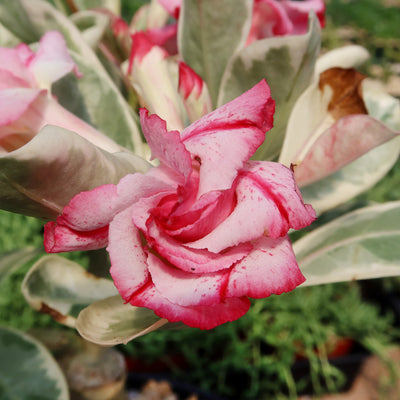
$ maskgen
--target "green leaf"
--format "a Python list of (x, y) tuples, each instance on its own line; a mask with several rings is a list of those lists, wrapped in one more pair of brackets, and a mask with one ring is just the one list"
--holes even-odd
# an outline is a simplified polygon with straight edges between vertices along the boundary
[(0, 25), (0, 46), (3, 47), (12, 47), (17, 46), (20, 42), (20, 40), (8, 30), (1, 24)]
[(116, 15), (120, 15), (121, 11), (121, 4), (120, 0), (75, 0), (74, 2), (78, 9), (83, 10), (94, 8), (105, 8), (109, 10), (115, 14)]
[(219, 0), (217, 6), (215, 0), (185, 0), (182, 4), (179, 21), (178, 36), (178, 48), (184, 62), (197, 72), (207, 84), (214, 106), (216, 106), (219, 89), (223, 73), (229, 60), (244, 44), (249, 32), (253, 5), (251, 0), (236, 0), (232, 7), (232, 0)]
[(272, 97), (276, 102), (276, 109), (274, 117), (274, 128), (267, 133), (265, 141), (256, 153), (255, 158), (263, 160), (274, 159), (278, 157), (284, 138), (288, 118), (297, 99), (310, 83), (312, 79), (317, 56), (320, 50), (321, 34), (318, 20), (313, 13), (310, 17), (310, 23), (308, 33), (304, 35), (271, 38), (255, 41), (235, 54), (224, 74), (218, 99), (219, 106), (235, 98), (265, 78), (271, 90)]
[(0, 254), (0, 284), (9, 276), (17, 270), (26, 263), (28, 262), (41, 252), (43, 250), (32, 247), (26, 247), (24, 248)]
[(58, 127), (48, 125), (41, 130), (28, 144), (10, 153), (0, 156), (0, 208), (10, 211), (47, 219), (52, 219), (59, 215), (64, 207), (74, 195), (82, 191), (90, 190), (100, 185), (110, 183), (118, 183), (120, 179), (128, 173), (145, 172), (151, 166), (146, 161), (129, 153), (112, 153), (106, 152), (74, 133)]
[(396, 138), (372, 150), (335, 173), (326, 178), (309, 185), (301, 188), (301, 192), (305, 203), (311, 204), (318, 214), (322, 213), (348, 201), (372, 187), (385, 176), (396, 162), (400, 153), (400, 138)]
[(388, 94), (383, 86), (381, 82), (369, 79), (365, 79), (362, 86), (363, 92), (363, 97), (369, 114), (378, 119), (394, 130), (400, 131), (400, 100)]
[(301, 270), (307, 279), (304, 285), (314, 285), (334, 282), (376, 278), (380, 277), (400, 275), (400, 248), (399, 244), (400, 236), (400, 201), (380, 204), (360, 209), (337, 219), (313, 231), (293, 244), (294, 250)]
[(58, 365), (45, 347), (36, 340), (26, 334), (4, 327), (0, 327), (0, 396), (2, 400), (31, 400), (35, 399), (46, 400), (69, 400), (69, 394), (65, 378)]
[(77, 319), (76, 328), (81, 335), (86, 339), (92, 342), (102, 345), (114, 345), (124, 343), (160, 328), (171, 328), (180, 327), (182, 324), (170, 323), (165, 319), (158, 317), (152, 310), (141, 307), (135, 307), (129, 304), (126, 304), (120, 296), (114, 296), (94, 303), (85, 309), (81, 311)]
[(86, 42), (95, 52), (98, 45), (105, 33), (109, 25), (110, 21), (108, 16), (99, 12), (89, 11), (80, 11), (71, 15), (70, 19), (80, 31)]
[(48, 313), (59, 322), (68, 326), (74, 327), (79, 312), (93, 302), (117, 294), (117, 290), (111, 280), (97, 277), (89, 273), (77, 264), (60, 256), (54, 255), (48, 255), (43, 257), (35, 263), (26, 275), (22, 284), (22, 292), (25, 298), (32, 308), (42, 312)]
[(144, 155), (143, 144), (138, 127), (137, 118), (93, 51), (85, 41), (78, 29), (67, 17), (43, 0), (15, 0), (11, 2), (7, 0), (0, 0), (0, 22), (12, 33), (24, 42), (31, 43), (37, 42), (44, 33), (50, 30), (58, 30), (63, 34), (72, 55), (84, 75), (77, 83), (71, 84), (72, 77), (67, 78), (61, 88), (56, 86), (54, 92), (62, 105), (74, 103), (79, 98), (79, 106), (83, 111), (78, 115), (123, 146), (134, 151), (139, 155)]

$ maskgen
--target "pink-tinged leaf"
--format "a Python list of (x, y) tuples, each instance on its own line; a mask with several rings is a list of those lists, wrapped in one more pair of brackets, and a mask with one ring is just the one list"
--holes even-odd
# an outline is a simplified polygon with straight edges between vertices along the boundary
[(166, 318), (171, 322), (182, 322), (186, 325), (202, 329), (210, 329), (227, 322), (233, 321), (243, 316), (248, 310), (250, 306), (250, 302), (247, 297), (237, 298), (228, 298), (212, 306), (190, 306), (186, 307), (180, 306), (169, 301), (160, 294), (156, 289), (153, 284), (149, 284), (144, 289), (134, 295), (129, 303), (135, 306), (152, 308), (156, 314), (162, 318)]
[(148, 221), (148, 230), (145, 234), (150, 246), (173, 265), (182, 270), (187, 272), (199, 274), (213, 272), (228, 268), (233, 264), (249, 254), (252, 249), (252, 245), (248, 243), (241, 244), (235, 247), (230, 248), (220, 254), (211, 252), (204, 249), (196, 249), (190, 248), (178, 241), (162, 232), (156, 225), (154, 221)]
[(108, 226), (94, 231), (87, 232), (75, 231), (65, 226), (63, 226), (51, 221), (45, 225), (44, 240), (44, 245), (46, 252), (51, 253), (91, 250), (99, 249), (105, 247), (108, 242)]
[(172, 266), (168, 265), (154, 255), (150, 253), (147, 261), (152, 281), (157, 291), (171, 302), (180, 306), (211, 306), (220, 302), (224, 297), (229, 275), (229, 270), (224, 270), (212, 273), (196, 274), (180, 270)]
[(139, 231), (133, 224), (131, 215), (133, 210), (128, 208), (117, 215), (111, 223), (109, 230), (109, 244), (107, 249), (110, 255), (111, 265), (110, 273), (119, 292), (124, 299), (128, 301), (134, 292), (144, 285), (149, 278), (147, 263), (147, 255), (144, 250), (142, 245)]
[(271, 97), (269, 88), (264, 79), (255, 86), (237, 98), (226, 104), (192, 124), (181, 133), (182, 141), (187, 149), (196, 159), (200, 159), (201, 164), (198, 197), (209, 191), (229, 189), (236, 177), (237, 172), (263, 142), (265, 137), (265, 132), (272, 128), (274, 108), (275, 104)]
[(56, 31), (49, 31), (43, 35), (40, 41), (39, 49), (28, 65), (34, 76), (39, 87), (49, 89), (52, 83), (58, 80), (65, 75), (73, 71), (79, 78), (80, 74), (77, 67), (68, 52), (66, 43), (60, 32)]
[(354, 69), (347, 69), (336, 67), (323, 71), (319, 76), (318, 82), (314, 82), (301, 96), (295, 106), (290, 117), (284, 144), (281, 152), (279, 161), (288, 166), (292, 164), (297, 165), (302, 161), (312, 146), (325, 131), (341, 118), (347, 115), (360, 114), (367, 114), (367, 110), (363, 100), (362, 87), (362, 83), (365, 77)]
[(231, 272), (226, 292), (226, 295), (234, 297), (243, 296), (248, 296), (254, 298), (264, 298), (274, 294), (279, 294), (290, 291), (306, 280), (298, 267), (289, 237), (287, 236), (281, 238), (275, 239), (263, 237), (254, 242), (254, 249), (249, 255), (234, 266)]
[(377, 120), (367, 115), (350, 115), (342, 118), (322, 134), (318, 139), (311, 147), (301, 162), (295, 168), (295, 172), (296, 180), (300, 186), (305, 186), (330, 175), (374, 148), (398, 136), (400, 132), (396, 132)]
[(149, 116), (147, 110), (142, 109), (140, 112), (140, 120), (144, 135), (152, 151), (152, 159), (157, 158), (164, 164), (181, 176), (179, 180), (183, 183), (188, 179), (192, 171), (192, 164), (191, 157), (181, 140), (179, 132), (175, 131), (167, 131), (166, 122), (156, 115), (154, 114)]
[(243, 171), (239, 175), (236, 191), (237, 203), (231, 214), (207, 235), (200, 239), (186, 245), (198, 249), (207, 249), (213, 252), (220, 252), (226, 248), (256, 239), (265, 234), (272, 238), (284, 237), (290, 228), (300, 229), (310, 224), (315, 218), (315, 213), (311, 206), (304, 204), (296, 185), (292, 171), (280, 164), (271, 162), (253, 162), (248, 163)]

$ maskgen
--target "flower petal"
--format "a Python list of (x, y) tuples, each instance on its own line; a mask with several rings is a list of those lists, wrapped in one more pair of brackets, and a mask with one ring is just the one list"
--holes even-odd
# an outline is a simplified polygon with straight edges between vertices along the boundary
[(45, 89), (50, 89), (51, 84), (70, 72), (74, 71), (77, 76), (80, 75), (76, 66), (69, 54), (66, 43), (60, 32), (56, 31), (49, 31), (41, 37), (39, 49), (29, 64), (29, 68), (32, 72), (36, 79), (38, 86)]
[(275, 239), (263, 237), (254, 242), (254, 249), (249, 255), (234, 266), (231, 272), (226, 292), (227, 296), (235, 297), (246, 296), (254, 298), (264, 298), (274, 294), (279, 294), (290, 291), (306, 280), (301, 273), (296, 261), (289, 237), (286, 236), (282, 238)]
[(184, 126), (184, 108), (177, 90), (177, 84), (178, 67), (177, 63), (167, 58), (168, 54), (165, 50), (153, 43), (145, 32), (137, 32), (132, 37), (133, 42), (130, 63), (129, 72), (134, 89), (138, 93), (141, 106), (146, 107), (152, 114), (156, 114), (166, 121), (169, 130), (182, 130)]
[(198, 197), (211, 190), (221, 190), (230, 188), (239, 170), (243, 165), (254, 153), (264, 140), (266, 131), (272, 128), (274, 108), (274, 102), (271, 97), (268, 85), (263, 79), (261, 82), (237, 98), (213, 111), (188, 127), (181, 134), (183, 144), (195, 159), (200, 159), (201, 163), (200, 174), (200, 181)]
[(167, 131), (166, 122), (154, 114), (149, 116), (147, 110), (141, 108), (140, 113), (140, 120), (144, 135), (152, 151), (152, 158), (157, 158), (168, 167), (174, 171), (181, 175), (180, 180), (182, 184), (187, 180), (192, 170), (192, 163), (190, 155), (181, 141), (179, 132), (175, 131)]
[(82, 192), (76, 195), (64, 209), (62, 215), (57, 218), (57, 223), (81, 231), (89, 231), (98, 229), (109, 224), (117, 213), (132, 205), (143, 197), (145, 198), (154, 194), (164, 193), (165, 190), (170, 190), (170, 186), (154, 178), (138, 173), (126, 175), (117, 185), (109, 184), (97, 187), (90, 191)]
[(172, 264), (183, 271), (194, 273), (206, 273), (213, 272), (228, 268), (233, 264), (247, 255), (251, 251), (252, 247), (248, 242), (229, 249), (220, 254), (211, 252), (203, 249), (197, 249), (189, 248), (180, 242), (165, 234), (158, 228), (153, 220), (148, 222), (148, 230), (146, 237), (151, 247)]
[(229, 270), (224, 270), (212, 273), (196, 274), (180, 270), (173, 266), (169, 266), (157, 257), (150, 253), (147, 261), (152, 280), (157, 290), (172, 303), (182, 306), (186, 306), (213, 305), (219, 303), (223, 298), (229, 275)]
[(106, 250), (109, 252), (111, 263), (110, 273), (119, 292), (124, 299), (128, 301), (134, 292), (144, 285), (149, 278), (147, 266), (147, 255), (144, 250), (141, 242), (139, 230), (134, 225), (131, 219), (132, 210), (128, 208), (117, 215), (110, 224), (109, 233), (109, 244)]
[(315, 219), (315, 214), (311, 207), (304, 204), (295, 183), (292, 171), (280, 164), (272, 162), (248, 162), (240, 175), (236, 189), (237, 205), (230, 215), (211, 232), (201, 239), (186, 245), (196, 249), (205, 249), (217, 253), (228, 247), (234, 246), (260, 237), (265, 233), (274, 238), (286, 235), (290, 228), (299, 229), (305, 227)]
[(108, 237), (108, 226), (99, 229), (94, 231), (86, 232), (75, 231), (66, 226), (56, 224), (54, 221), (51, 221), (44, 226), (44, 246), (47, 253), (67, 252), (85, 250), (93, 250), (103, 248), (107, 245)]
[(179, 208), (169, 215), (168, 223), (163, 226), (164, 232), (173, 237), (184, 242), (194, 241), (208, 234), (218, 226), (223, 221), (227, 218), (235, 204), (234, 198), (235, 194), (234, 190), (228, 190), (224, 191), (215, 191), (206, 193), (192, 205), (188, 211), (181, 214)]
[(181, 96), (190, 121), (192, 123), (196, 121), (205, 115), (212, 111), (212, 105), (210, 95), (206, 84), (198, 74), (182, 61), (179, 64), (179, 78), (178, 89)]
[[(13, 88), (11, 89), (5, 89), (0, 91), (0, 108), (2, 111), (0, 114), (0, 127), (10, 125), (14, 123), (28, 110), (32, 103), (42, 95), (46, 92), (37, 89), (23, 88)], [(38, 127), (35, 120), (34, 127), (30, 129), (33, 130)], [(31, 124), (34, 121), (30, 120)]]
[(144, 289), (134, 295), (129, 303), (135, 306), (151, 308), (159, 316), (167, 319), (171, 322), (182, 322), (186, 325), (202, 329), (211, 329), (224, 323), (236, 320), (245, 314), (248, 310), (250, 306), (250, 302), (247, 297), (237, 298), (228, 298), (212, 306), (196, 306), (184, 307), (173, 303), (160, 295), (152, 283), (147, 285)]

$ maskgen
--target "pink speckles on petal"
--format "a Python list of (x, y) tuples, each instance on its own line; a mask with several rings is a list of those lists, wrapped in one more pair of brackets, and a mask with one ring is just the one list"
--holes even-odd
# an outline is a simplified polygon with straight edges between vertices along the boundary
[(185, 147), (180, 138), (179, 132), (175, 131), (167, 131), (166, 122), (154, 114), (149, 116), (147, 110), (141, 108), (140, 113), (140, 119), (144, 135), (152, 151), (152, 157), (157, 158), (168, 167), (182, 176), (182, 184), (186, 181), (191, 173), (192, 169), (192, 163), (190, 154)]
[(156, 288), (163, 296), (173, 303), (183, 306), (213, 305), (220, 302), (223, 297), (229, 275), (229, 271), (225, 270), (212, 273), (195, 274), (177, 269), (173, 265), (169, 266), (157, 257), (149, 253), (148, 261), (150, 273), (154, 284)]
[(306, 280), (298, 267), (289, 238), (290, 237), (286, 236), (282, 238), (274, 239), (263, 237), (254, 242), (254, 249), (249, 255), (234, 266), (229, 279), (226, 295), (234, 297), (247, 296), (254, 298), (262, 298), (267, 297), (273, 294), (279, 294), (290, 291)]
[(247, 297), (237, 298), (228, 298), (211, 306), (192, 306), (184, 307), (171, 302), (160, 294), (156, 289), (153, 284), (148, 284), (145, 288), (133, 296), (130, 303), (135, 306), (151, 308), (159, 316), (167, 319), (171, 322), (178, 322), (180, 321), (189, 326), (201, 329), (210, 329), (227, 322), (233, 321), (243, 316), (248, 310), (250, 306), (250, 302)]
[(239, 170), (243, 165), (254, 153), (264, 140), (266, 131), (271, 129), (275, 104), (270, 95), (270, 90), (264, 80), (251, 89), (232, 101), (205, 116), (188, 127), (181, 134), (182, 140), (187, 150), (194, 156), (198, 157), (201, 161), (199, 190), (198, 197), (211, 190), (222, 190), (230, 188)]
[(65, 226), (59, 225), (52, 221), (45, 225), (44, 240), (44, 245), (46, 252), (50, 253), (67, 252), (76, 251), (93, 250), (103, 248), (107, 245), (108, 239), (108, 226), (102, 228), (91, 232), (83, 232), (75, 231)]
[(110, 225), (109, 244), (107, 248), (109, 253), (112, 266), (110, 272), (116, 287), (123, 298), (128, 301), (134, 292), (141, 288), (149, 280), (149, 274), (147, 266), (147, 255), (142, 246), (139, 230), (133, 224), (131, 215), (132, 211), (130, 207), (116, 215)]

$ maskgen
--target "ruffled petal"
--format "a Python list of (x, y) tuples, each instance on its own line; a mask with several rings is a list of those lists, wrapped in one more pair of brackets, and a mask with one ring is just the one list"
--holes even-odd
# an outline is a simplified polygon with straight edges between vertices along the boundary
[(172, 170), (177, 172), (177, 176), (181, 175), (180, 183), (185, 183), (192, 171), (192, 163), (190, 155), (181, 141), (180, 136), (178, 131), (167, 131), (166, 122), (154, 114), (149, 117), (147, 109), (140, 109), (140, 119), (143, 133), (152, 151), (152, 158), (157, 158)]
[(194, 159), (199, 160), (201, 164), (198, 197), (209, 191), (229, 189), (236, 177), (238, 171), (264, 141), (266, 131), (271, 129), (275, 104), (271, 97), (269, 87), (264, 80), (237, 98), (213, 111), (191, 125), (181, 133), (183, 143)]
[(315, 218), (314, 210), (310, 206), (304, 205), (300, 194), (295, 183), (292, 171), (280, 164), (271, 162), (249, 162), (240, 173), (236, 190), (237, 204), (231, 214), (212, 231), (201, 239), (187, 244), (191, 248), (208, 250), (216, 253), (238, 244), (256, 239), (265, 234), (273, 238), (277, 238), (286, 235), (290, 228), (299, 229), (309, 225)]
[(84, 232), (76, 231), (65, 226), (56, 224), (53, 220), (45, 225), (44, 230), (44, 246), (47, 253), (69, 252), (76, 251), (93, 250), (103, 248), (107, 245), (108, 239), (108, 226), (89, 232)]
[(247, 296), (254, 298), (264, 298), (274, 294), (279, 294), (290, 291), (306, 280), (298, 267), (289, 237), (286, 236), (282, 238), (274, 239), (266, 237), (262, 237), (254, 243), (254, 249), (249, 255), (234, 266), (231, 272), (226, 292), (226, 296), (236, 297)]
[(252, 248), (251, 243), (245, 243), (229, 249), (220, 254), (207, 251), (203, 249), (190, 249), (180, 242), (169, 236), (164, 234), (157, 226), (153, 219), (148, 222), (148, 229), (145, 233), (150, 246), (173, 265), (182, 270), (196, 274), (213, 272), (228, 268), (233, 264), (249, 254)]
[(0, 127), (13, 124), (16, 121), (28, 110), (32, 103), (42, 95), (45, 94), (43, 91), (37, 89), (21, 88), (13, 88), (9, 89), (5, 89), (0, 91), (0, 108), (2, 111), (0, 115)]
[(66, 43), (60, 32), (56, 31), (49, 31), (42, 36), (39, 48), (35, 55), (31, 60), (28, 66), (35, 77), (37, 83), (41, 88), (50, 89), (51, 84), (70, 72), (74, 72), (78, 76), (80, 76), (76, 65), (69, 54)]
[(132, 209), (128, 208), (117, 215), (110, 224), (109, 231), (109, 244), (106, 250), (109, 252), (111, 263), (110, 273), (119, 292), (124, 299), (128, 301), (134, 292), (135, 292), (147, 282), (149, 278), (149, 274), (147, 266), (147, 255), (142, 246), (139, 230), (133, 224), (131, 218)]
[(212, 306), (192, 306), (186, 307), (180, 306), (171, 302), (160, 294), (156, 289), (153, 284), (148, 284), (145, 288), (133, 296), (130, 302), (133, 306), (146, 307), (152, 309), (159, 317), (168, 319), (171, 322), (182, 322), (186, 325), (201, 329), (210, 329), (227, 322), (233, 321), (243, 316), (248, 310), (250, 306), (250, 302), (248, 298), (244, 297), (240, 298), (229, 298)]
[(146, 176), (138, 173), (128, 175), (121, 179), (118, 185), (109, 184), (100, 186), (90, 191), (82, 192), (75, 196), (64, 209), (62, 215), (57, 220), (57, 224), (69, 226), (70, 228), (82, 231), (90, 231), (108, 225), (116, 214), (141, 199), (152, 195), (156, 193), (163, 195), (164, 191), (171, 190), (171, 186), (162, 182), (155, 178)]
[(169, 215), (168, 224), (163, 225), (163, 231), (169, 235), (183, 242), (193, 241), (206, 235), (213, 231), (221, 222), (225, 220), (232, 211), (236, 204), (234, 196), (236, 191), (232, 190), (209, 192), (205, 194), (197, 201), (196, 201), (188, 211), (181, 213), (179, 208)]
[[(254, 180), (255, 184), (261, 185), (278, 206), (282, 215), (287, 218), (290, 228), (295, 229), (301, 229), (307, 226), (316, 219), (316, 215), (311, 205), (304, 204), (301, 194), (298, 188), (292, 171), (281, 164), (273, 162), (251, 161), (244, 170), (250, 174), (247, 176)], [(281, 237), (287, 232), (281, 232)]]
[(223, 298), (229, 275), (229, 270), (225, 270), (213, 273), (195, 274), (183, 271), (176, 268), (165, 263), (157, 257), (150, 253), (147, 261), (152, 280), (158, 292), (162, 293), (162, 296), (166, 298), (173, 303), (182, 306), (186, 306), (213, 305), (219, 303)]

